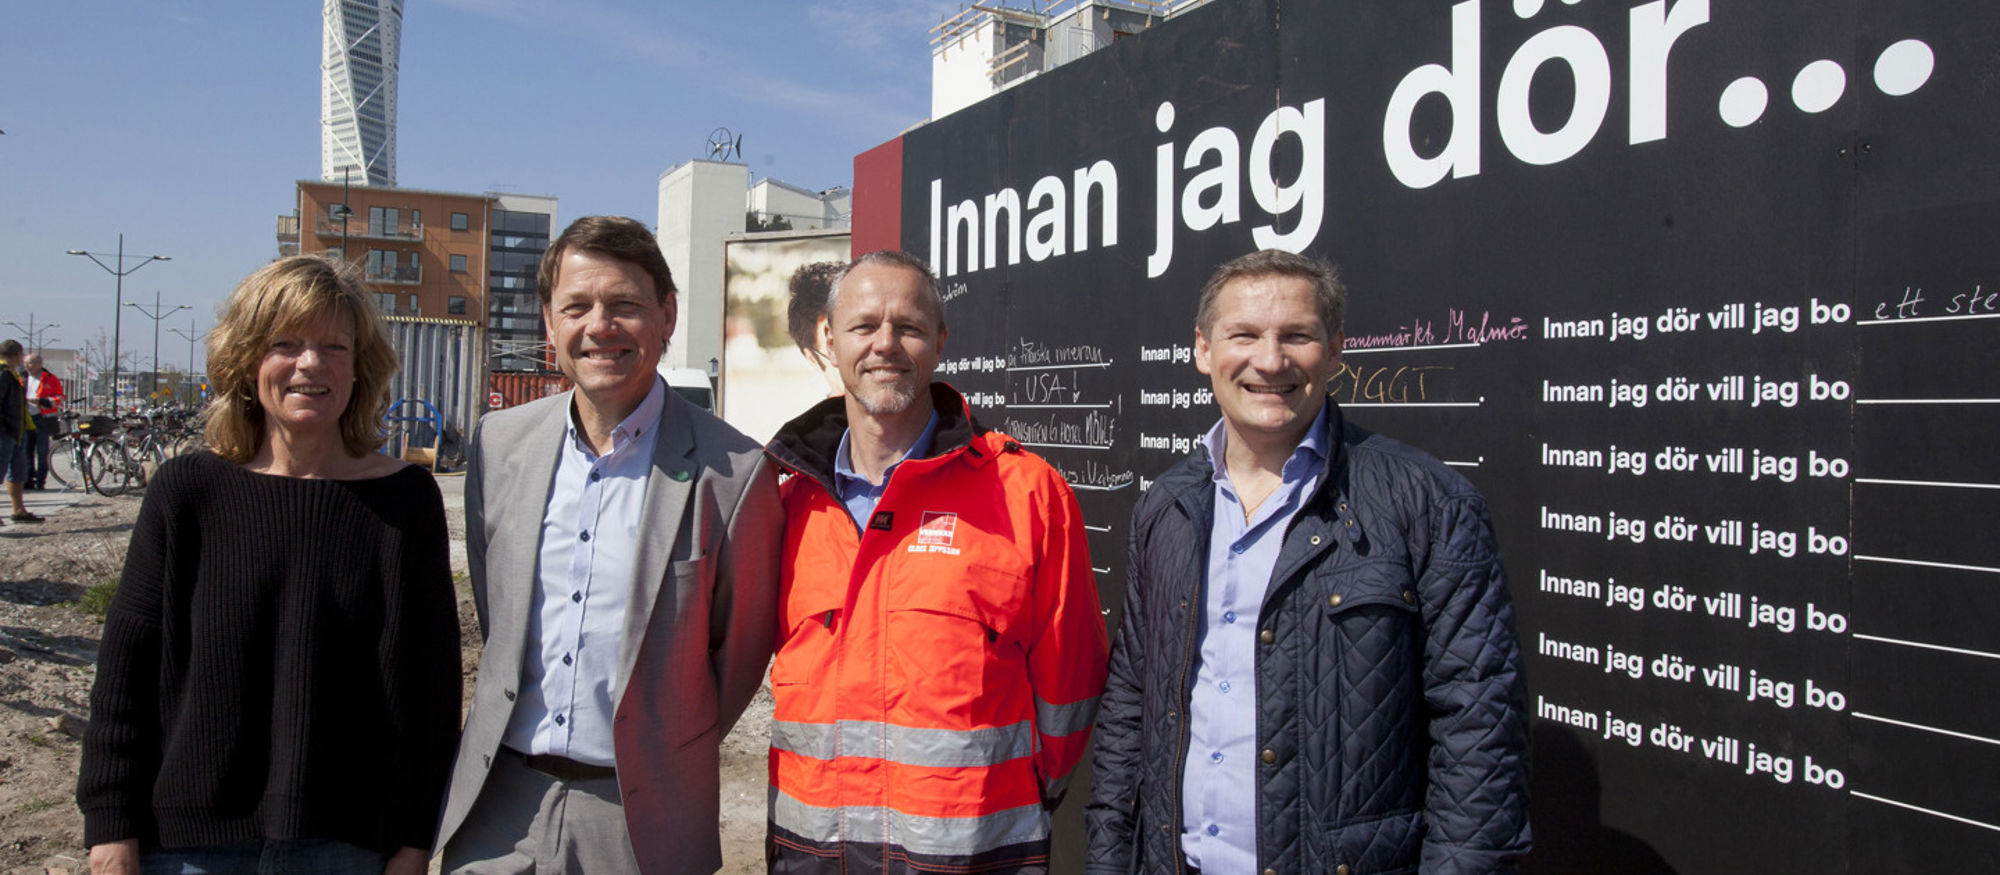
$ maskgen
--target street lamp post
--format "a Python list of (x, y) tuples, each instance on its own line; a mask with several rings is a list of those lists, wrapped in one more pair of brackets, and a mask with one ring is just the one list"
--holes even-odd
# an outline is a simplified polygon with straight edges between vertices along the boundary
[(171, 257), (157, 254), (144, 257), (139, 263), (128, 269), (123, 265), (126, 257), (123, 251), (123, 236), (121, 232), (116, 257), (116, 268), (106, 264), (96, 254), (81, 250), (68, 250), (66, 254), (87, 257), (116, 278), (116, 300), (114, 312), (114, 339), (112, 353), (111, 389), (114, 415), (118, 407), (119, 355), (120, 350), (122, 319), (122, 277), (137, 271), (153, 261), (169, 261)]
[(160, 292), (156, 289), (156, 299), (154, 308), (150, 310), (137, 303), (127, 303), (126, 305), (138, 310), (153, 320), (155, 324), (153, 343), (153, 355), (152, 359), (154, 388), (156, 394), (160, 367), (158, 359), (160, 324), (163, 319), (177, 311), (191, 309), (188, 305), (178, 305), (174, 308), (162, 311), (160, 300)]
[(189, 344), (188, 367), (188, 376), (190, 383), (190, 397), (194, 397), (193, 384), (193, 376), (195, 372), (195, 346), (196, 342), (206, 337), (210, 332), (195, 332), (195, 322), (191, 315), (189, 331), (184, 332), (177, 328), (168, 330), (188, 340)]
[(47, 323), (36, 329), (34, 316), (32, 311), (29, 315), (29, 325), (24, 328), (17, 323), (10, 321), (3, 323), (24, 332), (28, 339), (28, 347), (31, 352), (41, 354), (45, 345), (43, 337), (48, 330), (59, 327), (59, 323)]

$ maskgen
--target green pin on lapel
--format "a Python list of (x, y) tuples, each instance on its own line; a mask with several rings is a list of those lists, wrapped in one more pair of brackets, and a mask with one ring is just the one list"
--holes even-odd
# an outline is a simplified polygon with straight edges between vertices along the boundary
[(670, 475), (673, 480), (680, 482), (686, 482), (690, 479), (691, 475), (689, 471), (685, 469), (675, 469)]

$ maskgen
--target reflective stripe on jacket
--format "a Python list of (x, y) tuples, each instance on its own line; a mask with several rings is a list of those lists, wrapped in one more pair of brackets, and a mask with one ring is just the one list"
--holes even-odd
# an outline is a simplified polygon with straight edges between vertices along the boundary
[(1004, 435), (978, 428), (960, 395), (936, 383), (931, 392), (940, 417), (933, 457), (907, 460), (897, 468), (865, 529), (860, 530), (831, 490), (833, 453), (845, 428), (844, 401), (830, 399), (786, 426), (771, 443), (770, 454), (793, 475), (781, 486), (787, 518), (777, 655), (770, 674), (776, 708), (771, 747), (770, 859), (773, 871), (1034, 871), (1046, 867), (1051, 809), (1085, 751), (1106, 669), (1108, 642), (1077, 503), (1067, 483), (1050, 466)]

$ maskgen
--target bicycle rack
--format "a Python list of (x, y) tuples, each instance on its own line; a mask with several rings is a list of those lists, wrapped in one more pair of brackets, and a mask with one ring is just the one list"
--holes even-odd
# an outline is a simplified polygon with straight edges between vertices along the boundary
[[(436, 407), (426, 400), (418, 398), (399, 398), (389, 407), (384, 419), (385, 426), (396, 423), (427, 423), (433, 428), (433, 441), (430, 447), (412, 447), (408, 430), (404, 431), (399, 449), (404, 461), (422, 465), (435, 471), (444, 433), (443, 419)], [(403, 408), (411, 404), (421, 405), (428, 415), (402, 415)], [(391, 449), (386, 443), (382, 452), (389, 455)]]

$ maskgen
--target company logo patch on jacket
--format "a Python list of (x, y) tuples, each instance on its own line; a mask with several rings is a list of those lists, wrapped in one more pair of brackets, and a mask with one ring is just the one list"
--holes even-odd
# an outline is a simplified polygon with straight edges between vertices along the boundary
[(958, 517), (954, 512), (925, 511), (917, 533), (917, 542), (908, 548), (909, 553), (940, 553), (959, 556), (960, 550), (953, 545)]

